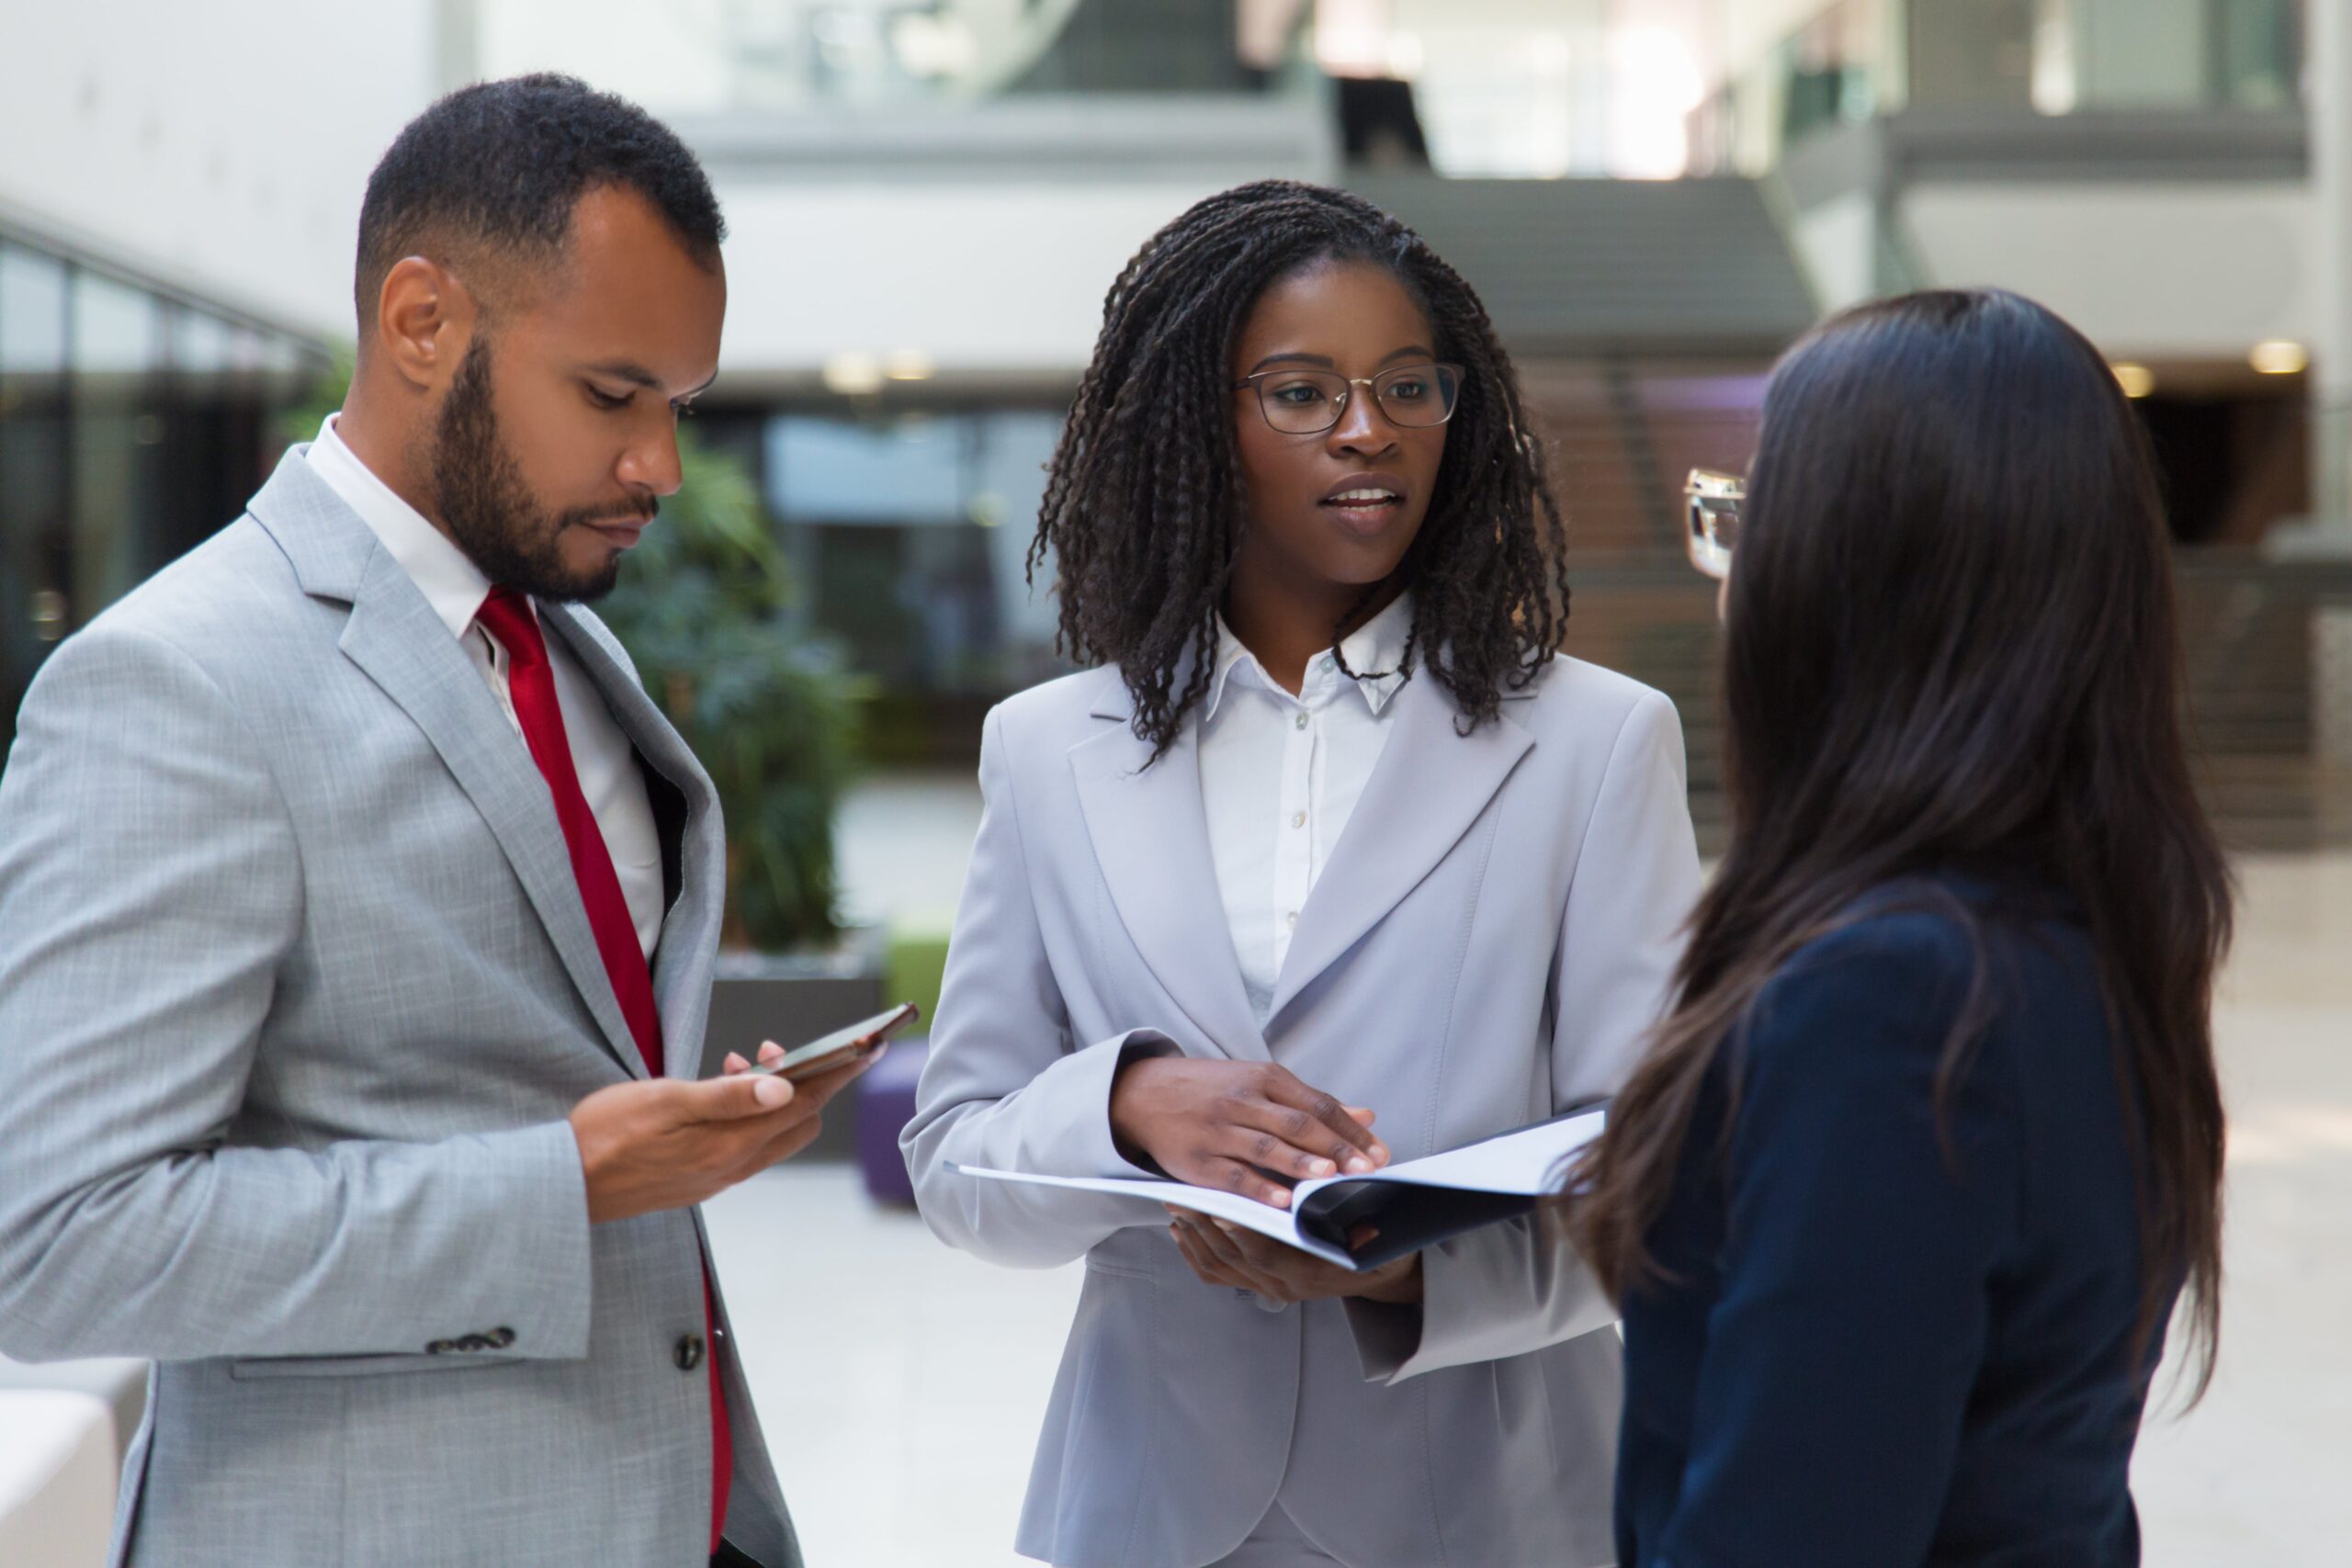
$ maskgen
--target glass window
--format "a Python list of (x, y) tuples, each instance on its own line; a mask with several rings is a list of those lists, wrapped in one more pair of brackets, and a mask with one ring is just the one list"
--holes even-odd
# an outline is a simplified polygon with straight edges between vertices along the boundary
[(54, 259), (20, 247), (0, 244), (0, 372), (54, 373), (63, 368), (65, 338), (65, 269)]
[(105, 375), (141, 374), (160, 367), (163, 349), (161, 304), (154, 295), (83, 270), (74, 274), (72, 304), (72, 353), (75, 371)]
[(967, 520), (964, 479), (970, 425), (964, 419), (912, 416), (873, 426), (835, 419), (786, 415), (771, 423), (768, 465), (772, 509), (786, 521), (836, 524), (949, 525)]
[(998, 624), (1021, 669), (1043, 669), (1038, 660), (1049, 660), (1057, 626), (1057, 607), (1052, 592), (1054, 564), (1050, 558), (1040, 563), (1034, 590), (1027, 581), (1026, 553), (1035, 536), (1050, 460), (1065, 420), (1060, 414), (1038, 410), (989, 414), (981, 420), (979, 456), (971, 513), (975, 521), (989, 528), (988, 547), (994, 581)]
[(201, 376), (217, 375), (231, 368), (232, 328), (228, 322), (208, 312), (185, 307), (172, 310), (169, 324), (170, 360), (175, 372)]
[(67, 272), (58, 260), (23, 247), (0, 244), (0, 748), (8, 744), (17, 703), (42, 657), (70, 628), (70, 605), (66, 592), (72, 547), (68, 514), (68, 436), (63, 384), (67, 318)]

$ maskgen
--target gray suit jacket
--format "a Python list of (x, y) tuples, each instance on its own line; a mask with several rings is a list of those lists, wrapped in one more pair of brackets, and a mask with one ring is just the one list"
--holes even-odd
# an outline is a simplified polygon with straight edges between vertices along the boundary
[[(237, 521), (61, 645), (31, 688), (0, 796), (0, 1350), (28, 1360), (112, 1354), (155, 1358), (148, 1419), (128, 1460), (113, 1561), (150, 1568), (704, 1563), (711, 1491), (707, 1371), (681, 1369), (681, 1340), (704, 1334), (706, 1246), (695, 1213), (672, 1212), (591, 1228), (568, 1111), (584, 1094), (644, 1072), (596, 951), (545, 783), (479, 675), (418, 589), (296, 450)], [(550, 604), (542, 617), (594, 679), (682, 821), (654, 981), (673, 1075), (697, 1073), (723, 889), (722, 825), (709, 780), (641, 690), (619, 644), (585, 611)], [(798, 1559), (750, 1397), (722, 1332), (719, 1347), (737, 1440), (729, 1536), (775, 1568)]]
[(1040, 1441), (1018, 1547), (1075, 1568), (1193, 1568), (1231, 1552), (1276, 1497), (1310, 1535), (1351, 1563), (1499, 1568), (1606, 1562), (1620, 1374), (1613, 1310), (1548, 1221), (1524, 1220), (1474, 1232), (1424, 1253), (1426, 1303), (1418, 1310), (1318, 1301), (1285, 1310), (1200, 1281), (1177, 1254), (1161, 1215), (1129, 1201), (968, 1179), (958, 1164), (1078, 1175), (1141, 1175), (1114, 1147), (1106, 1103), (1114, 1066), (1137, 1049), (1282, 1063), (1310, 1083), (1379, 1112), (1378, 1129), (1397, 1159), (1416, 1157), (1538, 1119), (1619, 1083), (1662, 1007), (1698, 881), (1679, 722), (1662, 695), (1591, 665), (1562, 659), (1466, 738), (1442, 689), (1419, 675), (1398, 694), (1396, 730), (1300, 920), (1262, 1030), (1246, 997), (1215, 879), (1192, 733), (1150, 768), (1116, 670), (1095, 671), (1023, 693), (989, 716), (980, 767), (986, 810), (958, 916), (918, 1113), (902, 1140), (925, 1219), (950, 1244), (1015, 1267), (1087, 1260), (1082, 1296)]

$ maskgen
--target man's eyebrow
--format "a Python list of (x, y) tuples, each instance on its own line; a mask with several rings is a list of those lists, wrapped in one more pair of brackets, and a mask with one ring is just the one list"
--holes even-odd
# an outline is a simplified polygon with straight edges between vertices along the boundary
[[(1301, 352), (1283, 352), (1265, 356), (1245, 374), (1252, 375), (1271, 365), (1283, 362), (1299, 362), (1328, 368), (1336, 368), (1335, 361), (1329, 356)], [(1412, 344), (1393, 350), (1379, 362), (1383, 366), (1400, 359), (1418, 358), (1435, 359), (1434, 352), (1423, 345)]]
[[(611, 361), (594, 364), (585, 367), (591, 373), (611, 377), (650, 389), (660, 390), (662, 382), (650, 370), (633, 361)], [(676, 400), (685, 400), (700, 395), (716, 380), (716, 372), (700, 384), (679, 396)]]

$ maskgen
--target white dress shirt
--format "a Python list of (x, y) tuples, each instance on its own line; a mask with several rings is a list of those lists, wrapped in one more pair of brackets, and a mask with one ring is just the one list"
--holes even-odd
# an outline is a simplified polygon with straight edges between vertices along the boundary
[(1407, 678), (1396, 673), (1411, 623), (1411, 596), (1406, 593), (1341, 642), (1340, 651), (1359, 678), (1350, 680), (1330, 649), (1310, 660), (1296, 696), (1283, 689), (1220, 620), (1216, 671), (1197, 718), (1201, 785), (1215, 871), (1247, 992), (1260, 1022), (1265, 1021), (1301, 908), (1334, 851), (1377, 763), (1390, 731), (1390, 702)]
[[(640, 944), (650, 964), (660, 935), (665, 902), (660, 845), (646, 784), (633, 748), (593, 683), (559, 637), (545, 638), (560, 709), (581, 787), (605, 840)], [(404, 569), (480, 672), (514, 732), (518, 745), (525, 744), (510, 695), (507, 652), (475, 619), (491, 591), (492, 583), (456, 543), (385, 484), (340, 439), (331, 414), (307, 454), (311, 468), (367, 523), (387, 552)]]

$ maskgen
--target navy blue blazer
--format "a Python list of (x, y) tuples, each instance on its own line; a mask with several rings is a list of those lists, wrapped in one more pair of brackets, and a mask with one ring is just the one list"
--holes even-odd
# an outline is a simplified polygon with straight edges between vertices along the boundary
[[(1631, 1294), (1623, 1308), (1627, 1377), (1617, 1488), (1617, 1537), (1624, 1568), (1899, 1568), (1907, 1564), (2110, 1565), (2137, 1563), (2140, 1540), (2126, 1476), (2154, 1358), (2132, 1359), (2141, 1260), (2126, 1115), (2087, 931), (2047, 897), (2034, 908), (1955, 877), (1882, 888), (1856, 922), (1803, 949), (1766, 987), (1742, 1051), (1724, 1053), (1694, 1119), (1674, 1193), (1648, 1236), (1670, 1280)], [(1991, 1021), (1937, 1114), (1937, 1067), (1976, 967), (1956, 897), (1977, 914)]]

